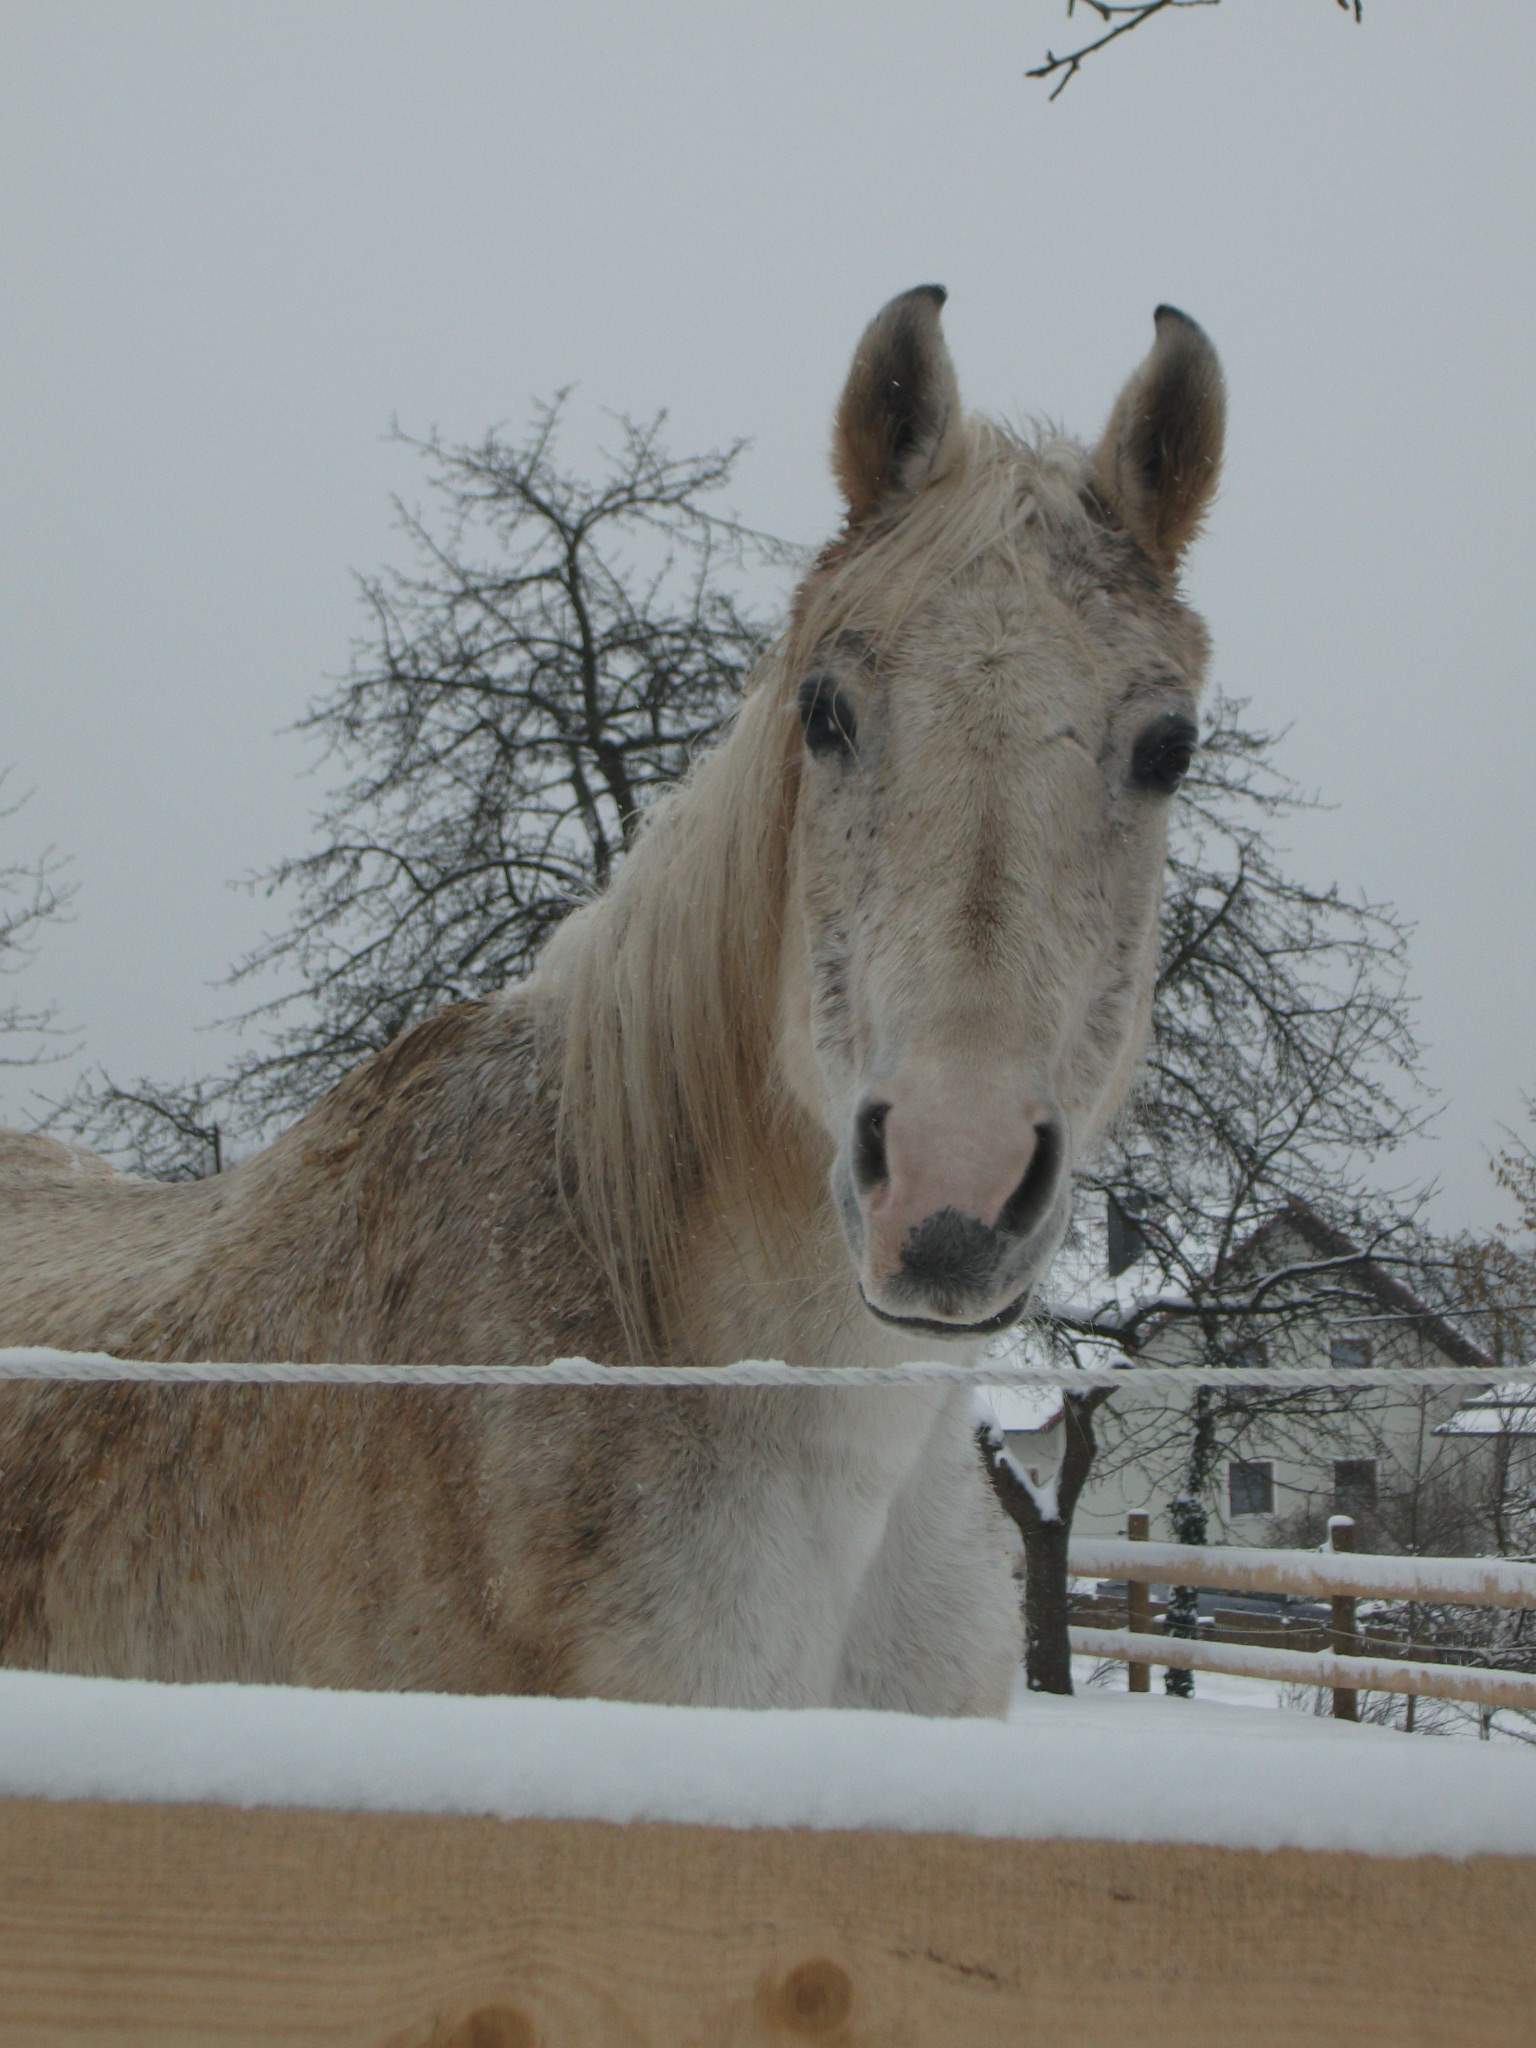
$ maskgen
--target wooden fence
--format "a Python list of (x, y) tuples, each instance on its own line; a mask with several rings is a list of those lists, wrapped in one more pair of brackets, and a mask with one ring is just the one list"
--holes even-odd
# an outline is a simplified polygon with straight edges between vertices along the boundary
[(1035, 2041), (1169, 2048), (1293, 2048), (1296, 2042), (1350, 2042), (1360, 2048), (1529, 2048), (1536, 1997), (1536, 1859), (1491, 1855), (1462, 1860), (1134, 1843), (702, 1827), (0, 1800), (0, 2042), (17, 2048), (739, 2048), (994, 2048)]
[[(1125, 1603), (1078, 1599), (1073, 1603), (1070, 1639), (1074, 1653), (1126, 1661), (1131, 1691), (1147, 1691), (1153, 1665), (1332, 1688), (1336, 1716), (1356, 1720), (1360, 1691), (1371, 1690), (1457, 1701), (1486, 1710), (1505, 1707), (1536, 1713), (1536, 1674), (1407, 1655), (1412, 1648), (1390, 1624), (1359, 1625), (1356, 1606), (1362, 1598), (1536, 1610), (1536, 1567), (1501, 1560), (1360, 1556), (1353, 1554), (1353, 1523), (1341, 1516), (1331, 1524), (1331, 1554), (1149, 1542), (1146, 1514), (1132, 1513), (1125, 1540), (1078, 1539), (1069, 1548), (1069, 1567), (1074, 1575), (1126, 1580)], [(1154, 1583), (1329, 1599), (1329, 1624), (1220, 1609), (1192, 1640), (1155, 1631), (1167, 1609), (1151, 1600), (1148, 1589)]]
[[(1154, 1843), (540, 1820), (0, 1799), (0, 2040), (6, 2048), (143, 2048), (143, 2044), (368, 2048), (762, 2048), (813, 2040), (834, 2048), (982, 2048), (1037, 2038), (1167, 2048), (1292, 2048), (1297, 2040), (1414, 2045), (1418, 2048), (1528, 2048), (1536, 1999), (1536, 1857), (1389, 1856)], [(1144, 1678), (1150, 1661), (1383, 1689), (1404, 1675), (1420, 1690), (1536, 1706), (1536, 1678), (1233, 1642), (1183, 1642), (1150, 1634), (1149, 1581), (1306, 1592), (1347, 1602), (1405, 1587), (1473, 1604), (1536, 1608), (1536, 1569), (1421, 1561), (1084, 1542), (1070, 1554), (1076, 1572), (1128, 1580), (1133, 1629), (1075, 1629), (1074, 1648), (1122, 1657)]]

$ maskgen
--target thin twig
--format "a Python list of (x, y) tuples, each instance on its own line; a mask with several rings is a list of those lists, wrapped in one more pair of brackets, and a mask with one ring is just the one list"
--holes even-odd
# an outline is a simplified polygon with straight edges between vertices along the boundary
[[(1045, 60), (1024, 74), (1031, 79), (1049, 79), (1061, 73), (1048, 97), (1052, 101), (1058, 98), (1089, 57), (1157, 15), (1176, 8), (1219, 5), (1221, 0), (1127, 0), (1127, 4), (1114, 4), (1114, 0), (1081, 0), (1105, 25), (1104, 32), (1073, 50), (1059, 55), (1048, 49)], [(1336, 0), (1337, 6), (1361, 23), (1363, 15), (1363, 0)], [(1069, 19), (1074, 15), (1079, 0), (1067, 0), (1066, 12)]]
[[(1127, 5), (1106, 4), (1106, 0), (1083, 0), (1108, 25), (1102, 34), (1071, 52), (1058, 56), (1048, 48), (1044, 62), (1025, 73), (1031, 79), (1048, 79), (1059, 71), (1062, 75), (1049, 96), (1050, 101), (1057, 99), (1077, 73), (1085, 59), (1164, 11), (1192, 6), (1212, 6), (1220, 4), (1220, 0), (1141, 0), (1141, 4)], [(1075, 0), (1068, 0), (1068, 18), (1075, 12)]]

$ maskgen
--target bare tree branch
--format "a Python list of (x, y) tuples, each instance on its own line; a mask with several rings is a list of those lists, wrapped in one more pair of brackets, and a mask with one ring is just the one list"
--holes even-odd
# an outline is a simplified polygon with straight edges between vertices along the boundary
[[(34, 962), (44, 927), (65, 920), (77, 886), (67, 880), (68, 861), (48, 846), (31, 859), (0, 859), (0, 979), (20, 976)], [(34, 1067), (68, 1056), (74, 1036), (60, 1028), (56, 1005), (28, 1003), (18, 997), (0, 1001), (0, 1068)], [(30, 798), (30, 791), (6, 801), (5, 792), (10, 770), (0, 769), (0, 827), (8, 826)]]
[(654, 793), (680, 776), (729, 715), (768, 632), (737, 595), (743, 569), (791, 559), (791, 552), (715, 509), (741, 453), (740, 444), (680, 457), (666, 447), (664, 419), (610, 419), (609, 449), (588, 477), (560, 459), (564, 397), (537, 407), (522, 437), (491, 433), (468, 445), (396, 435), (424, 464), (427, 508), (396, 504), (404, 561), (359, 583), (365, 621), (349, 673), (317, 700), (300, 726), (340, 772), (309, 851), (285, 860), (253, 885), (288, 905), (285, 923), (234, 969), (236, 986), (277, 972), (286, 986), (245, 1013), (264, 1038), (223, 1077), (182, 1087), (118, 1086), (102, 1075), (60, 1108), (60, 1120), (155, 1174), (207, 1171), (219, 1133), (250, 1143), (294, 1119), (350, 1069), (434, 1009), (520, 980), (559, 921), (610, 876)]
[[(1031, 79), (1057, 80), (1048, 97), (1052, 101), (1058, 98), (1079, 71), (1086, 60), (1159, 15), (1194, 7), (1218, 6), (1221, 0), (1128, 0), (1128, 4), (1111, 4), (1111, 0), (1067, 0), (1066, 13), (1070, 21), (1080, 4), (1104, 25), (1103, 31), (1072, 50), (1059, 55), (1048, 49), (1044, 60), (1024, 74)], [(1363, 18), (1363, 0), (1335, 0), (1335, 4), (1359, 23)]]

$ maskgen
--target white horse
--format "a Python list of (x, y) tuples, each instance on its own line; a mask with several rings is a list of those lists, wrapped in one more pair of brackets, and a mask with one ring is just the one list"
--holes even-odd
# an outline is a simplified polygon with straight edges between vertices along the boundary
[[(1021, 439), (961, 412), (935, 286), (894, 299), (863, 335), (836, 418), (834, 454), (848, 522), (798, 591), (789, 627), (755, 674), (729, 734), (652, 813), (613, 886), (561, 928), (528, 984), (436, 1016), (357, 1070), (269, 1150), (213, 1180), (165, 1187), (113, 1174), (44, 1139), (0, 1143), (0, 1340), (168, 1359), (526, 1362), (564, 1354), (709, 1367), (746, 1354), (804, 1364), (971, 1357), (1021, 1313), (1066, 1224), (1072, 1167), (1125, 1097), (1150, 1008), (1168, 800), (1189, 761), (1207, 637), (1175, 591), (1176, 568), (1215, 488), (1224, 415), (1220, 370), (1201, 329), (1169, 308), (1097, 446)], [(862, 1704), (947, 1714), (1003, 1711), (1020, 1637), (1005, 1531), (977, 1458), (963, 1391), (696, 1388), (501, 1391), (9, 1386), (0, 1391), (0, 1656), (6, 1663), (117, 1674), (770, 1705)]]

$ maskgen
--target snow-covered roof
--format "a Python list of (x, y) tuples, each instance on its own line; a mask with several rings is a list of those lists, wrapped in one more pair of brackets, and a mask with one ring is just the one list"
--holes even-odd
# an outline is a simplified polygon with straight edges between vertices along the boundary
[[(1361, 1248), (1300, 1198), (1293, 1195), (1276, 1215), (1257, 1229), (1232, 1255), (1228, 1265), (1235, 1270), (1284, 1264), (1284, 1257), (1274, 1258), (1275, 1241), (1291, 1236), (1322, 1258), (1359, 1258)], [(1383, 1267), (1366, 1257), (1353, 1273), (1354, 1283), (1373, 1295), (1389, 1313), (1403, 1317), (1423, 1337), (1433, 1342), (1452, 1362), (1474, 1369), (1486, 1369), (1493, 1361), (1439, 1313)]]
[(1499, 1437), (1505, 1436), (1536, 1437), (1536, 1387), (1529, 1382), (1512, 1381), (1498, 1384), (1470, 1398), (1444, 1423), (1436, 1428), (1435, 1434), (1443, 1436)]
[(1465, 1405), (1469, 1407), (1495, 1406), (1502, 1407), (1536, 1407), (1536, 1382), (1527, 1379), (1503, 1381), (1472, 1396)]

